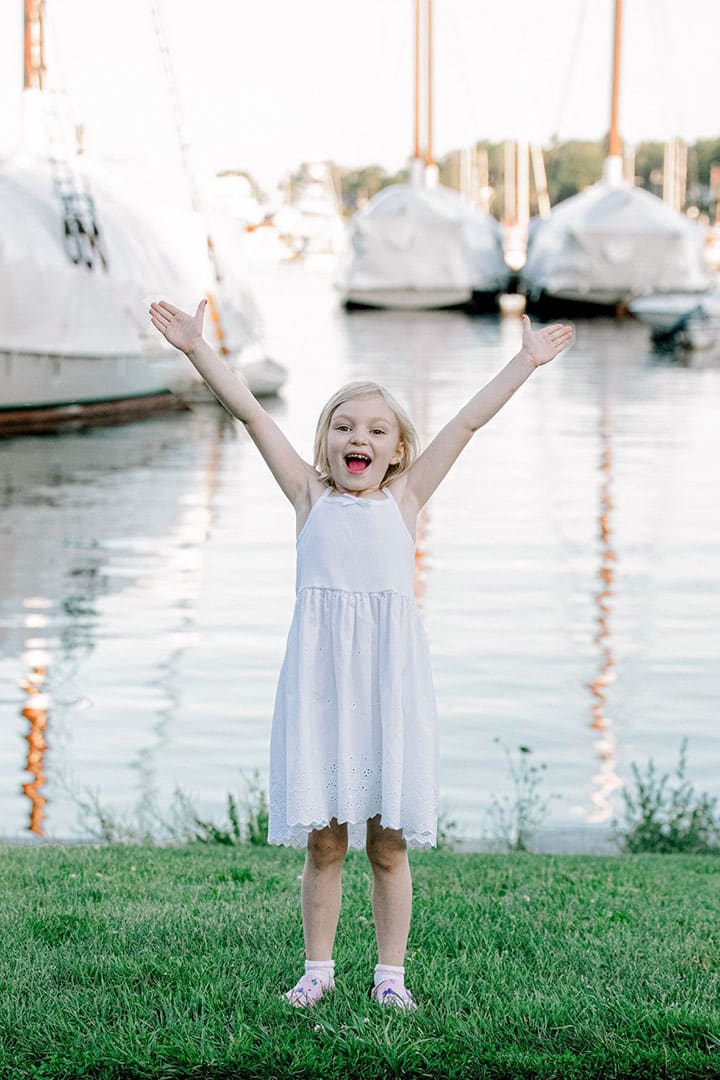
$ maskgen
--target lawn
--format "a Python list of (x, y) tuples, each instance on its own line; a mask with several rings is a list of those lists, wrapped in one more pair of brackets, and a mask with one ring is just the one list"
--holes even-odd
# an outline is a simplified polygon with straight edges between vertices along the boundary
[(350, 852), (345, 865), (343, 906), (334, 953), (337, 989), (312, 1010), (292, 1009), (280, 998), (304, 969), (299, 896), (303, 852), (272, 848), (189, 844), (182, 847), (56, 846), (0, 848), (2, 951), (0, 958), (0, 1077), (4, 1080), (77, 1080), (88, 1077), (376, 1078), (397, 1076), (432, 1078), (671, 1078), (720, 1077), (720, 857), (645, 854), (640, 856), (462, 855), (446, 851), (411, 852), (414, 906), (405, 978), (420, 1006), (415, 1014), (383, 1008), (368, 999), (376, 953), (370, 906), (371, 878), (365, 853)]

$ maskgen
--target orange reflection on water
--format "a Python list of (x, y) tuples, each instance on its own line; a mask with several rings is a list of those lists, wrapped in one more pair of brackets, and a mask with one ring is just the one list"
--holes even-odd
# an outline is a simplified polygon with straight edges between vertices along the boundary
[(425, 546), (426, 536), (425, 521), (426, 511), (422, 510), (417, 518), (416, 548), (414, 560), (414, 595), (419, 607), (426, 589), (427, 567), (426, 551)]
[(600, 770), (593, 775), (590, 798), (596, 809), (586, 816), (589, 822), (607, 821), (614, 811), (609, 796), (623, 784), (615, 771), (616, 751), (616, 738), (611, 729), (612, 723), (606, 712), (607, 698), (606, 689), (615, 679), (615, 661), (612, 651), (610, 629), (611, 604), (614, 582), (614, 565), (618, 558), (612, 546), (611, 514), (613, 507), (611, 488), (613, 462), (609, 410), (606, 402), (603, 407), (601, 426), (601, 456), (600, 467), (602, 475), (600, 494), (600, 517), (601, 561), (599, 576), (603, 587), (594, 595), (598, 629), (594, 639), (600, 651), (600, 666), (597, 676), (588, 685), (593, 697), (591, 728), (603, 734), (593, 742), (595, 753), (602, 763)]
[(42, 824), (46, 799), (40, 792), (46, 781), (44, 769), (44, 753), (47, 748), (45, 736), (48, 720), (47, 695), (40, 691), (46, 676), (46, 667), (36, 665), (31, 672), (20, 684), (28, 696), (28, 700), (21, 714), (31, 725), (25, 736), (28, 746), (25, 769), (32, 775), (33, 780), (23, 785), (23, 793), (30, 799), (31, 805), (29, 831), (42, 836)]

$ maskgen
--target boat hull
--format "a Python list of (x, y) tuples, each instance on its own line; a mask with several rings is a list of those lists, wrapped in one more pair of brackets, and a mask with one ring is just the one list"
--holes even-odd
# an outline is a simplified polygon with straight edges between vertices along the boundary
[(0, 350), (0, 385), (3, 389), (0, 404), (0, 436), (5, 437), (34, 432), (54, 431), (67, 427), (78, 427), (120, 423), (155, 413), (188, 408), (177, 395), (191, 385), (194, 369), (185, 358), (170, 354), (153, 356), (134, 354), (72, 356), (60, 354), (23, 352)]
[(126, 400), (78, 403), (61, 405), (0, 410), (0, 439), (23, 435), (56, 432), (60, 430), (120, 424), (147, 417), (155, 414), (188, 409), (186, 403), (169, 391)]
[(678, 320), (695, 313), (715, 319), (720, 318), (720, 291), (689, 294), (673, 294), (643, 298), (632, 302), (629, 306), (633, 315), (655, 332), (668, 332), (677, 324)]
[(192, 384), (194, 368), (183, 356), (169, 352), (161, 354), (69, 355), (57, 353), (23, 352), (3, 349), (0, 353), (0, 412), (21, 408), (42, 408), (119, 401), (181, 391)]
[(526, 293), (526, 310), (537, 317), (543, 319), (610, 317), (627, 314), (627, 306), (620, 300), (603, 296), (593, 297), (568, 294), (549, 294), (541, 291), (540, 293)]
[(471, 288), (456, 288), (418, 289), (390, 289), (386, 288), (370, 289), (350, 289), (344, 294), (343, 304), (348, 310), (365, 308), (399, 310), (445, 309), (464, 306), (470, 303), (473, 295)]

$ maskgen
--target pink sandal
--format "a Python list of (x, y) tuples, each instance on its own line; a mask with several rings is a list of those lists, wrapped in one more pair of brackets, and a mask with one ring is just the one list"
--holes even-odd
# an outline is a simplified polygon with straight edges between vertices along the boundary
[(383, 1005), (390, 1005), (401, 1008), (418, 1009), (409, 990), (394, 979), (388, 978), (380, 983), (377, 987), (372, 987), (370, 998)]
[(333, 978), (326, 984), (313, 975), (305, 974), (299, 981), (294, 988), (283, 995), (293, 1007), (314, 1007), (322, 997), (324, 993), (329, 993), (336, 987)]

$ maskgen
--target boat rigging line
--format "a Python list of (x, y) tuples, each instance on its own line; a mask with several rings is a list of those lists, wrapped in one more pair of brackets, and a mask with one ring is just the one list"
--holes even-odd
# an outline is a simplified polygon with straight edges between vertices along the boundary
[(588, 6), (588, 0), (584, 0), (578, 6), (577, 22), (570, 52), (570, 62), (567, 69), (567, 76), (556, 106), (554, 130), (555, 134), (559, 135), (567, 104), (574, 79), (580, 51), (580, 44), (584, 30)]
[[(220, 285), (223, 281), (213, 240), (207, 225), (207, 216), (203, 199), (192, 164), (190, 147), (171, 54), (166, 37), (159, 0), (151, 0), (149, 5), (165, 79), (171, 111), (175, 127), (183, 172), (188, 186), (192, 208), (201, 218), (205, 224), (206, 243), (208, 256), (216, 284)], [(214, 328), (219, 353), (223, 356), (228, 356), (230, 352), (219, 308), (216, 299), (212, 293), (207, 294), (209, 316)]]
[(55, 194), (60, 204), (63, 224), (63, 246), (71, 262), (91, 270), (99, 266), (108, 271), (108, 257), (100, 227), (95, 203), (87, 176), (79, 166), (77, 152), (68, 150), (68, 133), (73, 127), (73, 115), (64, 81), (57, 77), (58, 50), (53, 40), (51, 74), (49, 78), (45, 58), (46, 37), (52, 38), (52, 24), (46, 17), (45, 0), (24, 0), (24, 88), (39, 92), (43, 111), (48, 157)]

